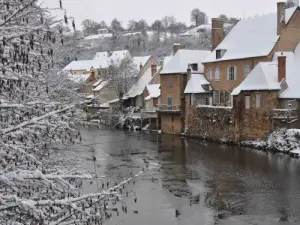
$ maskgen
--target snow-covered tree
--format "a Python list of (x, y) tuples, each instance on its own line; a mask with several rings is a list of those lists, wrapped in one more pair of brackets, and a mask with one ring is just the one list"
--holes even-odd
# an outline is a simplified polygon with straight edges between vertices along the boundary
[(132, 80), (135, 79), (138, 74), (138, 72), (136, 68), (136, 66), (130, 58), (126, 58), (124, 59), (112, 60), (108, 63), (110, 64), (108, 68), (104, 78), (108, 81), (108, 85), (110, 86), (114, 89), (116, 96), (117, 96), (121, 101), (123, 97), (127, 92), (132, 84)]
[(291, 8), (292, 7), (299, 6), (299, 0), (287, 0), (286, 3), (286, 8)]
[[(64, 167), (60, 168), (53, 165), (51, 161), (52, 153), (51, 149), (65, 147), (81, 141), (81, 135), (76, 129), (77, 121), (72, 117), (76, 104), (76, 97), (72, 83), (68, 83), (65, 76), (58, 74), (59, 69), (70, 60), (70, 48), (64, 39), (62, 23), (72, 25), (75, 30), (75, 22), (66, 15), (61, 19), (52, 17), (48, 9), (42, 8), (38, 0), (0, 0), (0, 123), (0, 224), (10, 225), (33, 224), (100, 224), (112, 214), (106, 206), (108, 201), (119, 201), (118, 189), (130, 179), (94, 194), (80, 195), (80, 189), (85, 179), (91, 179), (90, 175), (80, 172), (66, 172)], [(58, 8), (62, 9), (62, 0)]]
[(207, 17), (206, 13), (201, 11), (197, 8), (196, 8), (191, 11), (191, 21), (196, 25), (194, 26), (198, 26), (202, 24), (206, 24), (207, 22)]

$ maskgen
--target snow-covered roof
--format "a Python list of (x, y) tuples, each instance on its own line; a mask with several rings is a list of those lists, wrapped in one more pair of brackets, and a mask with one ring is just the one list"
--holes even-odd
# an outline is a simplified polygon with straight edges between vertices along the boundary
[(163, 66), (165, 66), (169, 63), (173, 56), (174, 55), (169, 55), (171, 56), (165, 56), (163, 59)]
[(236, 88), (232, 91), (231, 95), (237, 95), (242, 91), (249, 90), (253, 91), (254, 90), (280, 90), (280, 85), (277, 81), (277, 67), (275, 63), (274, 62), (270, 63), (269, 62), (267, 63), (259, 63), (248, 75), (242, 83)]
[(145, 99), (145, 100), (149, 100), (153, 98), (157, 98), (161, 95), (160, 84), (150, 84), (146, 86), (149, 93), (149, 94)]
[[(277, 13), (272, 13), (272, 14), (241, 20), (237, 23), (231, 31), (220, 44), (203, 62), (206, 63), (219, 61), (230, 60), (255, 57), (268, 56), (274, 47), (279, 37), (277, 34)], [(296, 10), (297, 6), (292, 8), (286, 9), (286, 16), (285, 20), (287, 24)], [(225, 50), (226, 52), (220, 59), (216, 59), (216, 50)]]
[(288, 87), (280, 93), (279, 98), (291, 99), (300, 98), (300, 90), (299, 86), (300, 82), (300, 42), (294, 52), (275, 52), (274, 58), (272, 62), (263, 62), (259, 63), (247, 77), (238, 87), (233, 90), (232, 95), (238, 95), (241, 91), (252, 90), (281, 90), (280, 84), (278, 81), (278, 67), (277, 62), (279, 54), (280, 55), (286, 56), (286, 82)]
[(67, 78), (70, 80), (71, 80), (77, 83), (83, 83), (87, 81), (90, 76), (90, 74), (78, 74), (74, 75), (70, 74)]
[(145, 66), (145, 65), (151, 57), (152, 56), (142, 56), (138, 57), (133, 57), (133, 62), (137, 67), (138, 72), (140, 69), (140, 65)]
[(188, 68), (188, 64), (198, 64), (198, 71), (194, 71), (202, 73), (204, 72), (204, 68), (202, 64), (202, 60), (206, 58), (210, 53), (210, 51), (198, 50), (189, 50), (181, 49), (176, 53), (164, 67), (160, 74), (167, 74), (182, 73), (186, 73)]
[(100, 80), (97, 81), (98, 85), (95, 87), (94, 87), (93, 91), (99, 91), (103, 89), (108, 83), (108, 81)]
[(205, 77), (203, 74), (198, 74), (194, 73), (190, 75), (192, 76), (191, 77), (188, 82), (184, 92), (186, 94), (206, 93), (207, 91), (203, 89), (203, 86), (201, 85), (209, 85), (210, 83)]
[[(149, 67), (142, 76), (141, 76), (136, 84), (132, 86), (132, 87), (129, 91), (124, 97), (124, 99), (133, 98), (142, 94), (145, 88), (150, 82), (152, 79), (152, 71), (151, 67)], [(158, 70), (161, 68), (159, 67), (156, 69)]]
[(97, 60), (80, 60), (78, 61), (73, 61), (64, 68), (63, 71), (82, 70), (87, 71), (91, 71), (92, 68), (97, 69), (101, 68), (101, 62), (100, 62)]

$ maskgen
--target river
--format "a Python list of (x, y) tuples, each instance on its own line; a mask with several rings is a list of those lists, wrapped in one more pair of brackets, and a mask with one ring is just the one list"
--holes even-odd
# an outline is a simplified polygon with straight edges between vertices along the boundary
[[(91, 184), (86, 184), (83, 192), (96, 192), (103, 183), (120, 181), (145, 169), (144, 175), (137, 178), (135, 183), (131, 183), (126, 186), (128, 196), (123, 199), (128, 208), (128, 212), (115, 215), (104, 224), (109, 225), (123, 224), (128, 225), (152, 225), (156, 224), (171, 225), (177, 224), (184, 225), (208, 225), (212, 224), (231, 225), (253, 224), (257, 225), (280, 224), (300, 224), (300, 161), (284, 155), (276, 155), (255, 150), (212, 143), (194, 139), (182, 138), (177, 136), (148, 133), (115, 131), (103, 127), (99, 129), (89, 128), (82, 129), (83, 143), (91, 147), (74, 147), (69, 149), (83, 159), (85, 166), (102, 178)], [(280, 218), (289, 222), (279, 223)], [(96, 157), (96, 162), (90, 159)]]

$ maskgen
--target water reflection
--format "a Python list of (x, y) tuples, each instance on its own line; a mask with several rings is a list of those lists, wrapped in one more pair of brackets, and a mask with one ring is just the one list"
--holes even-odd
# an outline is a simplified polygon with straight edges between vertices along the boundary
[[(82, 130), (85, 143), (102, 143), (95, 145), (95, 152), (97, 159), (97, 174), (105, 175), (115, 180), (128, 176), (129, 173), (138, 171), (142, 168), (149, 165), (149, 161), (160, 164), (160, 169), (146, 176), (133, 187), (135, 193), (139, 198), (139, 214), (122, 215), (106, 224), (114, 224), (121, 219), (125, 220), (123, 224), (137, 225), (142, 224), (205, 224), (224, 223), (226, 218), (233, 218), (241, 224), (243, 219), (247, 220), (252, 218), (258, 224), (269, 224), (265, 221), (271, 220), (271, 224), (287, 215), (289, 220), (296, 223), (300, 223), (300, 183), (299, 179), (300, 161), (281, 155), (275, 155), (254, 150), (215, 144), (171, 135), (160, 135), (152, 133), (130, 133), (121, 131), (99, 130)], [(130, 199), (128, 205), (137, 208)], [(176, 209), (181, 216), (176, 217)], [(229, 224), (235, 224), (232, 220)]]

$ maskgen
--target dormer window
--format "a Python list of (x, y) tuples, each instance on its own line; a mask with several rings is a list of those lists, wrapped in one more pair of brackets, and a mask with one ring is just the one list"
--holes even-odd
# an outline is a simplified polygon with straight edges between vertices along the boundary
[(225, 49), (219, 49), (217, 50), (216, 51), (216, 59), (218, 59), (222, 58), (226, 51)]
[(191, 65), (191, 69), (194, 71), (198, 71), (198, 64), (196, 63), (192, 64)]

